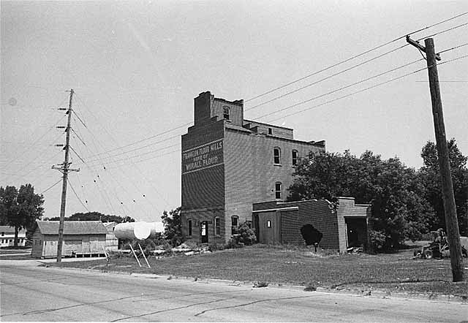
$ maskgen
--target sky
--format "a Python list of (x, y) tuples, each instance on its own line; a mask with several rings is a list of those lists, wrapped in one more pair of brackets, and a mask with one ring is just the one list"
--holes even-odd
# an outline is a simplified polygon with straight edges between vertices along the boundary
[(158, 222), (162, 213), (177, 208), (181, 203), (181, 136), (193, 122), (193, 100), (201, 92), (210, 91), (216, 97), (232, 101), (244, 98), (245, 118), (292, 128), (297, 141), (326, 140), (326, 151), (341, 153), (348, 149), (358, 157), (367, 149), (387, 159), (397, 156), (406, 166), (418, 169), (422, 166), (421, 151), (426, 142), (435, 140), (426, 64), (423, 54), (404, 40), (407, 34), (424, 45), (424, 38), (432, 37), (442, 59), (438, 67), (447, 139), (454, 138), (463, 154), (468, 156), (468, 0), (284, 1), (235, 0), (207, 1), (5, 1), (1, 0), (1, 59), (0, 186), (19, 186), (29, 183), (44, 196), (45, 217), (59, 217), (62, 185), (61, 173), (51, 167), (64, 161), (64, 151), (55, 145), (65, 143), (64, 127), (68, 118), (60, 108), (68, 107), (71, 88), (75, 93), (72, 100), (71, 167), (80, 171), (69, 173), (66, 216), (79, 212), (97, 211), (105, 214), (128, 215), (140, 221)]

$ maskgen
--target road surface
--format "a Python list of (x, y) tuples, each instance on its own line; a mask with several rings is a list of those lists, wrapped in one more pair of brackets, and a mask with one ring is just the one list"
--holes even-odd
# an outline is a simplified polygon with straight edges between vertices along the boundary
[(266, 321), (351, 322), (461, 322), (468, 319), (468, 303), (448, 302), (413, 299), (368, 297), (333, 293), (309, 292), (292, 288), (253, 288), (249, 285), (185, 280), (177, 279), (137, 277), (123, 274), (109, 274), (90, 271), (37, 267), (37, 262), (0, 260), (1, 282), (1, 307), (0, 322), (15, 321), (103, 321), (107, 322), (144, 321)]

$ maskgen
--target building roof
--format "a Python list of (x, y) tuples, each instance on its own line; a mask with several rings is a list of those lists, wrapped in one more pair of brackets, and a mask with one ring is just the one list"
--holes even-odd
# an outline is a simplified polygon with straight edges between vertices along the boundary
[[(0, 226), (0, 232), (5, 233), (10, 233), (14, 234), (15, 232), (15, 227), (5, 226)], [(21, 230), (18, 231), (21, 232)]]
[[(93, 234), (107, 234), (107, 230), (101, 221), (64, 221), (64, 235), (70, 235)], [(58, 235), (59, 225), (59, 221), (37, 221), (38, 229), (42, 234), (47, 235)]]

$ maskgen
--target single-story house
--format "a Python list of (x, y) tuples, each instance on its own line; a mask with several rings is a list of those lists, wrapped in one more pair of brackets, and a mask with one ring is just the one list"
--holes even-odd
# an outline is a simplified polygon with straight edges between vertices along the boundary
[(283, 202), (277, 201), (257, 203), (253, 204), (253, 222), (257, 235), (258, 242), (268, 244), (284, 244), (309, 245), (317, 241), (320, 247), (326, 249), (334, 249), (344, 254), (349, 247), (362, 247), (366, 249), (369, 245), (368, 227), (371, 209), (369, 204), (356, 204), (353, 197), (339, 197), (337, 206), (326, 200), (312, 200), (289, 202)]
[[(0, 226), (0, 247), (5, 247), (14, 246), (15, 231), (15, 227), (5, 226)], [(19, 230), (18, 235), (18, 246), (25, 246), (26, 242), (26, 230)]]
[[(62, 256), (91, 256), (104, 255), (106, 246), (106, 236), (108, 232), (106, 228), (101, 221), (64, 221)], [(42, 258), (55, 258), (57, 255), (59, 221), (36, 221), (37, 225), (34, 230), (32, 240), (33, 240), (31, 257)]]

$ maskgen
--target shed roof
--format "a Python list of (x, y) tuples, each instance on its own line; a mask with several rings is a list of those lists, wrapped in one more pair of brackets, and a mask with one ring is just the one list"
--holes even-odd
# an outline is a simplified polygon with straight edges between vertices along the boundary
[[(64, 221), (64, 235), (70, 235), (93, 234), (107, 234), (107, 230), (101, 221)], [(59, 221), (37, 221), (38, 229), (42, 234), (47, 235), (58, 235), (59, 225)]]
[[(5, 233), (13, 233), (14, 235), (15, 231), (15, 227), (5, 226), (0, 226), (0, 232)], [(19, 233), (21, 230), (20, 228)]]

